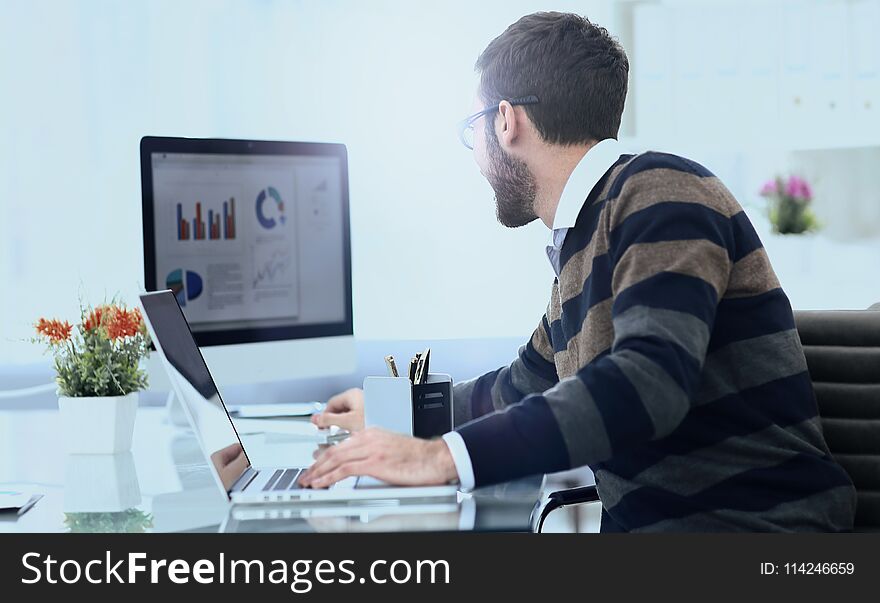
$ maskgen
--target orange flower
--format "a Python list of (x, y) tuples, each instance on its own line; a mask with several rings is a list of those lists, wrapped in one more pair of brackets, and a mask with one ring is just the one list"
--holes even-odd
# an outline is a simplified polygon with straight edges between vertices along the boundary
[(102, 321), (106, 313), (108, 306), (98, 306), (91, 311), (87, 316), (85, 321), (83, 323), (83, 329), (86, 331), (90, 331), (101, 326), (102, 325)]
[(40, 318), (34, 326), (38, 334), (47, 337), (52, 345), (69, 339), (72, 331), (72, 325), (66, 321), (61, 321), (56, 319), (48, 320), (44, 318)]
[(107, 323), (107, 331), (109, 339), (113, 340), (137, 335), (141, 329), (142, 319), (139, 309), (129, 310), (122, 308), (114, 307), (111, 318)]

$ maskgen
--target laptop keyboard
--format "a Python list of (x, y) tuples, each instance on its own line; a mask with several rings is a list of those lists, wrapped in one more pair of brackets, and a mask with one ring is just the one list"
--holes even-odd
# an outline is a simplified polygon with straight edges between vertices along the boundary
[(297, 479), (303, 470), (301, 469), (277, 469), (262, 489), (262, 491), (280, 491), (296, 489), (300, 488)]

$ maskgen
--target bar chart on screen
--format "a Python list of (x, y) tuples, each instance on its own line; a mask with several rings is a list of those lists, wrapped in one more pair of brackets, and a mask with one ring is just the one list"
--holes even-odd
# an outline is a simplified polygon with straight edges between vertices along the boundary
[(187, 214), (184, 210), (184, 204), (180, 202), (176, 203), (176, 237), (178, 241), (223, 240), (234, 240), (236, 236), (236, 204), (234, 196), (230, 196), (227, 200), (209, 205), (200, 201), (188, 204)]

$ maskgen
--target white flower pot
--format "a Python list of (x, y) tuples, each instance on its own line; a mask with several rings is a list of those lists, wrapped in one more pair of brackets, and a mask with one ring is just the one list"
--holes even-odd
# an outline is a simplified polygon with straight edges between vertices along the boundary
[(68, 452), (72, 454), (110, 454), (129, 451), (131, 447), (134, 424), (138, 401), (138, 391), (124, 396), (106, 397), (75, 397), (59, 396), (59, 408), (67, 438)]

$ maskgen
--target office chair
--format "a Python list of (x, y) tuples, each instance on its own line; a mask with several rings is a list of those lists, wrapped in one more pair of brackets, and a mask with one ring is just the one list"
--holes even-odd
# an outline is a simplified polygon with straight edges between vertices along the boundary
[[(832, 455), (849, 474), (857, 490), (857, 507), (854, 525), (855, 532), (880, 532), (880, 303), (864, 311), (795, 311), (795, 319), (815, 392), (824, 435)], [(533, 525), (536, 532), (541, 533), (547, 514), (564, 506), (600, 501), (595, 485), (552, 492), (542, 509), (538, 502), (533, 512)]]

